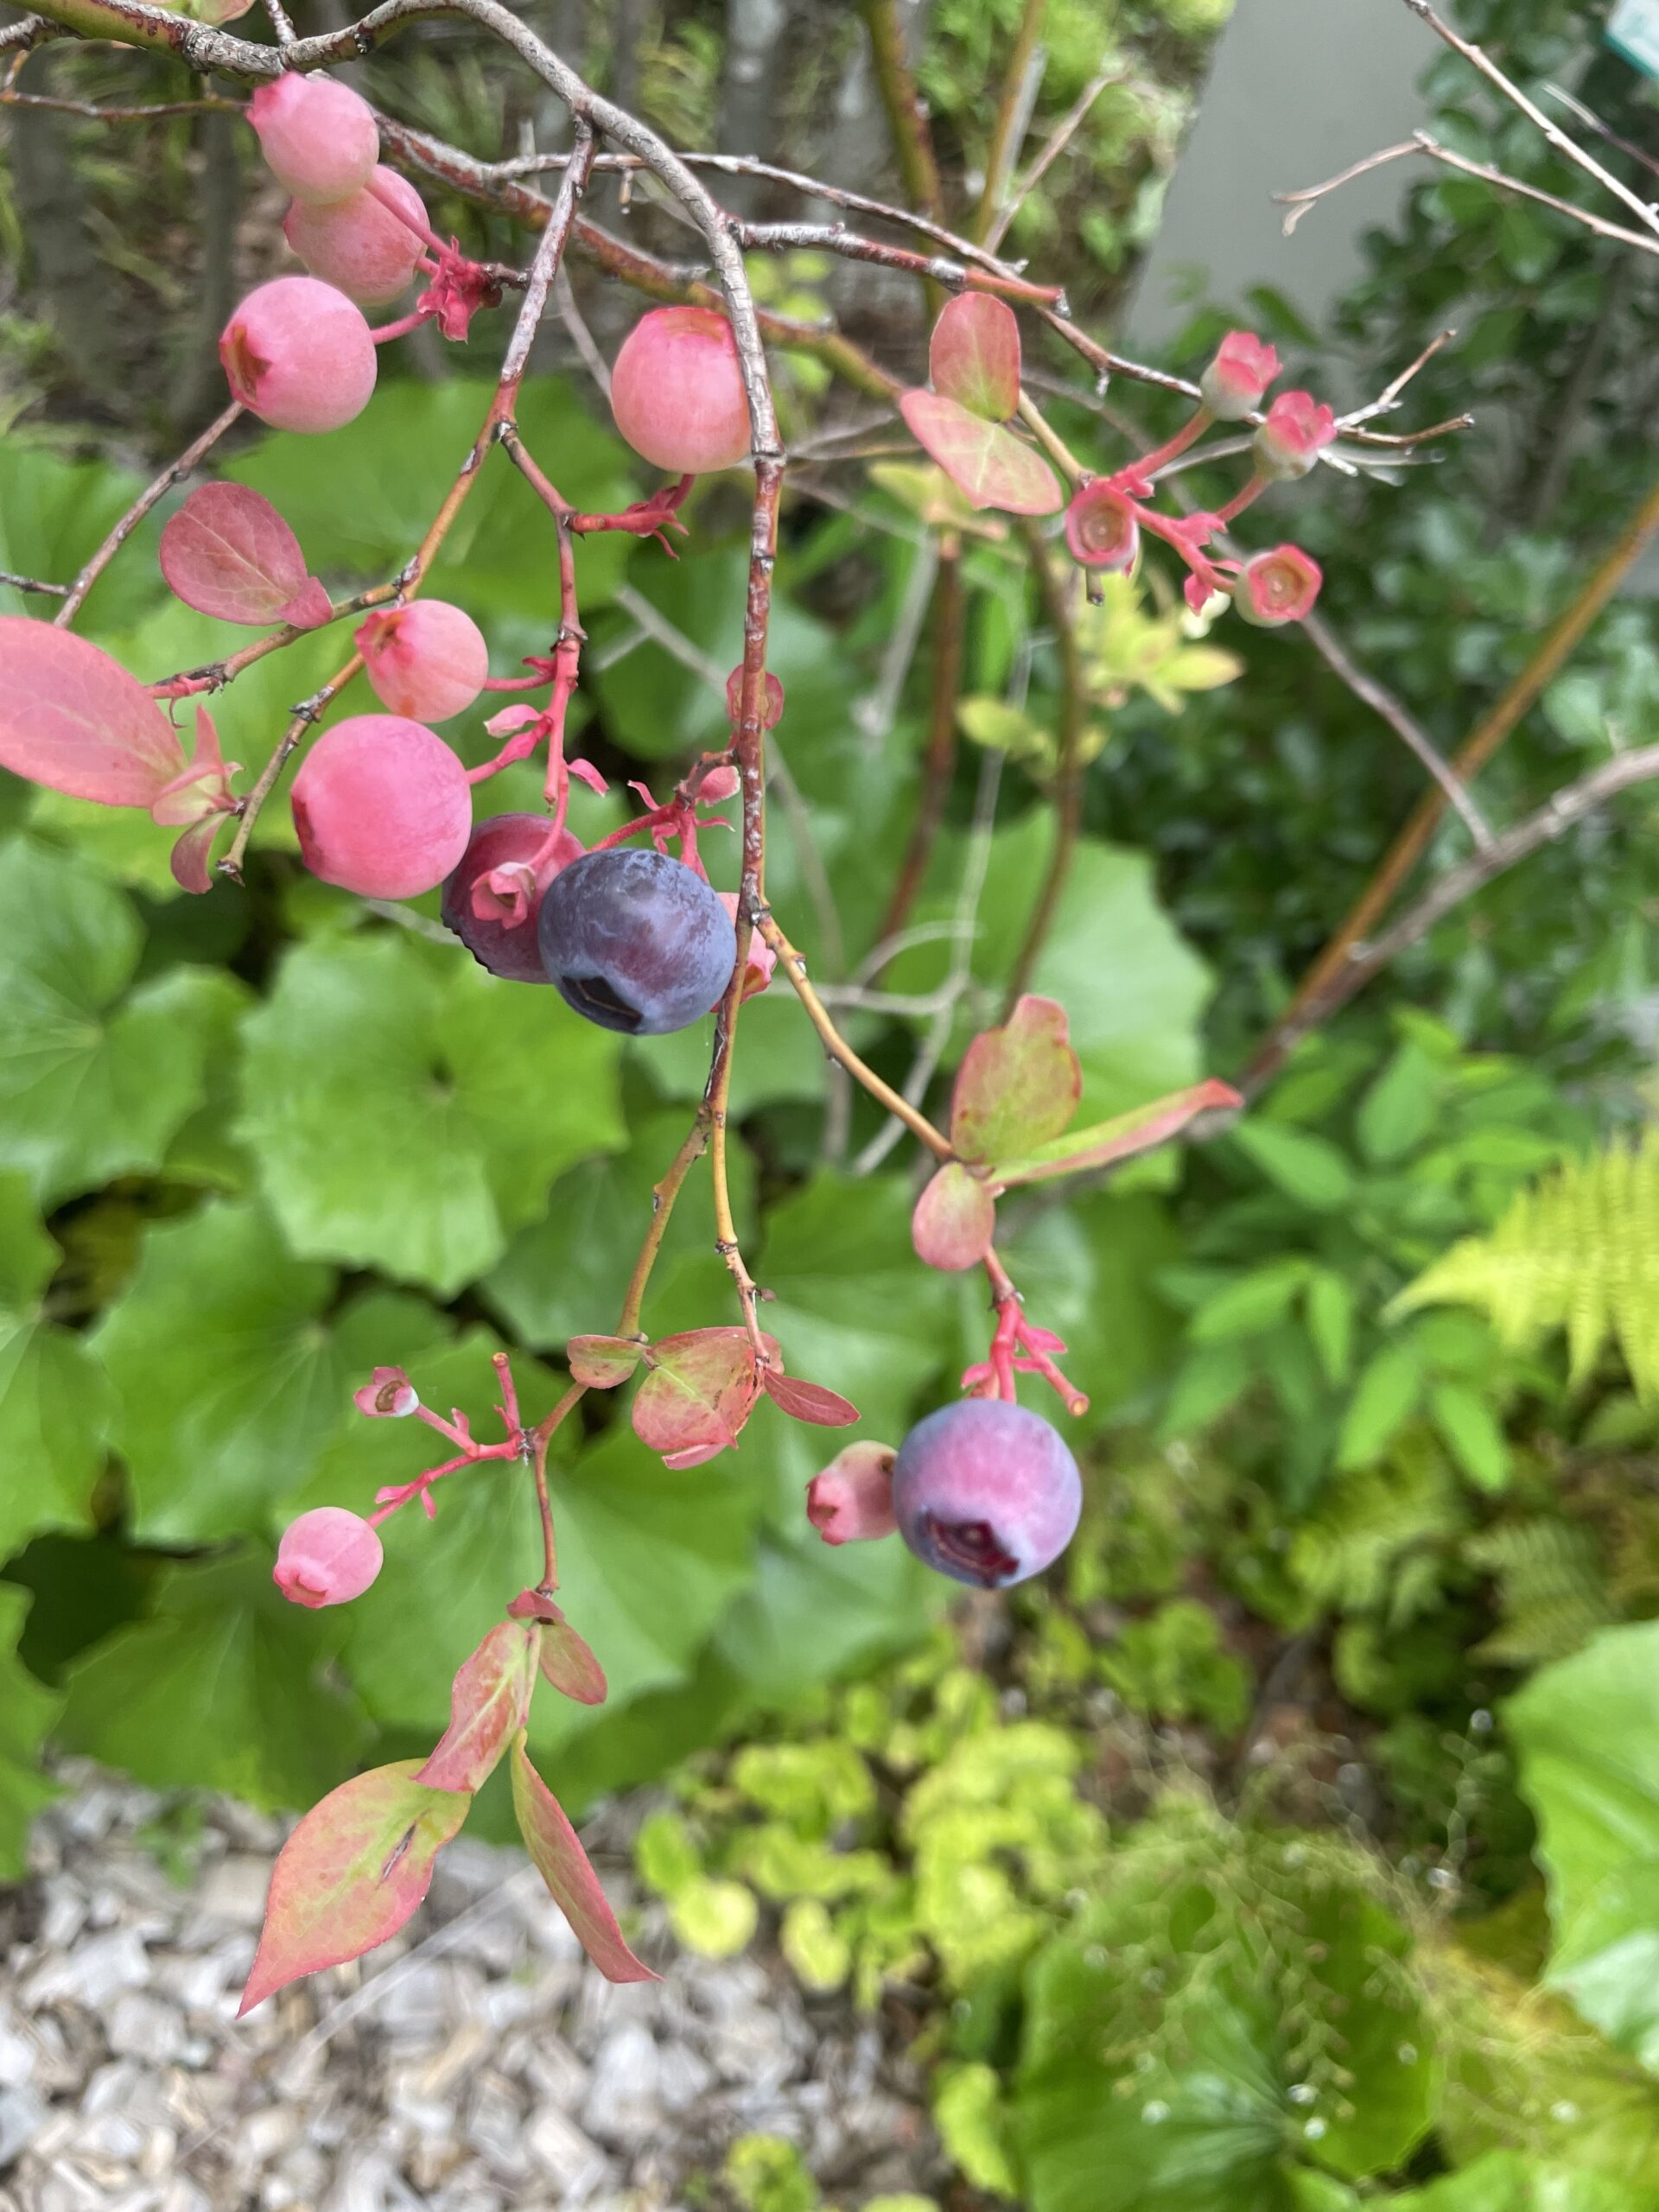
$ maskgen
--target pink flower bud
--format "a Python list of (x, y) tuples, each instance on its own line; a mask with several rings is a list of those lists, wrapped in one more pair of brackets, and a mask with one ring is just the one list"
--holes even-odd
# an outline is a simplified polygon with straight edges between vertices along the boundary
[(1097, 478), (1077, 492), (1068, 506), (1064, 521), (1067, 543), (1074, 559), (1084, 566), (1126, 573), (1133, 568), (1140, 552), (1140, 524), (1132, 502), (1107, 480)]
[(383, 1564), (383, 1547), (376, 1530), (360, 1516), (342, 1508), (323, 1507), (303, 1513), (283, 1532), (272, 1578), (289, 1601), (314, 1609), (347, 1602), (361, 1595), (375, 1581)]
[(1333, 442), (1337, 435), (1334, 414), (1330, 407), (1315, 402), (1309, 393), (1299, 391), (1282, 394), (1274, 402), (1265, 423), (1255, 432), (1254, 447), (1257, 465), (1263, 475), (1287, 481), (1304, 476), (1313, 468), (1319, 453)]
[(1303, 620), (1313, 611), (1322, 585), (1322, 570), (1313, 559), (1296, 545), (1287, 543), (1254, 556), (1243, 567), (1232, 588), (1235, 606), (1246, 620), (1259, 626), (1277, 626)]
[(1278, 374), (1281, 366), (1275, 349), (1246, 331), (1235, 331), (1227, 334), (1201, 380), (1202, 398), (1211, 413), (1221, 421), (1241, 420), (1252, 410)]
[(826, 1542), (836, 1546), (848, 1541), (878, 1538), (893, 1534), (898, 1527), (893, 1503), (892, 1472), (896, 1455), (893, 1447), (875, 1442), (861, 1442), (847, 1446), (807, 1487), (807, 1516)]
[(402, 1418), (415, 1413), (421, 1402), (405, 1372), (399, 1367), (381, 1367), (375, 1368), (372, 1382), (354, 1392), (353, 1399), (359, 1412), (374, 1418)]

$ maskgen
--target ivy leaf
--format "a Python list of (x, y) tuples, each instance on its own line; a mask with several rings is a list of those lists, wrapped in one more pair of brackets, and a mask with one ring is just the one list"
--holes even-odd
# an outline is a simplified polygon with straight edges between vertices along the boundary
[(1017, 318), (1007, 302), (987, 293), (964, 292), (945, 304), (931, 334), (929, 353), (930, 377), (935, 390), (974, 416), (999, 423), (1015, 415), (1019, 405), (1021, 364), (1020, 340)]
[(143, 933), (130, 899), (75, 858), (20, 839), (0, 849), (0, 1028), (7, 1046), (0, 1060), (0, 1163), (25, 1170), (48, 1205), (126, 1174), (159, 1168), (172, 1137), (207, 1097), (208, 1051), (223, 1032), (227, 1010), (243, 1004), (246, 994), (232, 978), (202, 968), (177, 968), (131, 990)]
[(81, 1336), (44, 1319), (39, 1297), (59, 1265), (60, 1250), (39, 1223), (26, 1178), (12, 1173), (0, 1174), (0, 1560), (5, 1559), (37, 1530), (89, 1526), (92, 1490), (102, 1470), (111, 1395), (103, 1371)]
[(308, 574), (299, 541), (276, 509), (265, 498), (243, 486), (215, 480), (198, 486), (169, 519), (162, 533), (158, 556), (163, 575), (175, 594), (194, 610), (220, 620), (255, 627), (279, 622), (309, 627), (329, 620), (333, 610), (326, 590)]
[(541, 1632), (537, 1625), (510, 1619), (493, 1628), (458, 1671), (453, 1684), (450, 1726), (416, 1778), (428, 1788), (472, 1794), (480, 1788), (498, 1763), (510, 1739), (524, 1729), (535, 1676)]
[(950, 1131), (952, 1147), (961, 1160), (974, 1162), (1033, 1151), (1060, 1135), (1069, 1125), (1082, 1094), (1081, 1067), (1069, 1041), (1066, 1013), (1054, 1000), (1027, 994), (1018, 1001), (1007, 1023), (976, 1037), (964, 1055), (953, 1091)]
[(288, 1808), (312, 1802), (350, 1770), (368, 1734), (355, 1702), (331, 1684), (325, 1671), (338, 1649), (343, 1629), (333, 1615), (313, 1613), (283, 1600), (270, 1580), (271, 1554), (262, 1548), (232, 1559), (171, 1567), (159, 1580), (152, 1616), (119, 1629), (72, 1668), (59, 1736), (62, 1743), (158, 1789), (213, 1789), (268, 1808)]
[(530, 1762), (522, 1732), (512, 1748), (512, 1772), (514, 1812), (531, 1858), (594, 1966), (613, 1984), (654, 1980), (660, 1979), (633, 1955), (623, 1938), (608, 1901), (576, 1834), (555, 1797)]
[(994, 1163), (990, 1172), (996, 1187), (1005, 1187), (1104, 1166), (1165, 1143), (1201, 1113), (1240, 1105), (1239, 1094), (1218, 1080), (1210, 1079), (1084, 1130), (1073, 1131), (1023, 1156)]
[(359, 1957), (397, 1931), (425, 1899), (438, 1850), (460, 1830), (471, 1804), (467, 1795), (425, 1787), (414, 1778), (420, 1762), (409, 1760), (371, 1770), (340, 1785), (305, 1815), (283, 1847), (273, 1869), (264, 1929), (237, 2016), (242, 2017), (271, 1993), (302, 1976)]
[(0, 766), (51, 790), (109, 805), (148, 808), (168, 783), (188, 766), (180, 740), (165, 714), (141, 684), (106, 652), (71, 632), (24, 616), (0, 615)]
[[(645, 1354), (649, 1370), (634, 1397), (631, 1417), (636, 1436), (672, 1468), (685, 1469), (734, 1446), (761, 1389), (753, 1349), (745, 1329), (734, 1326), (690, 1331), (664, 1338)], [(762, 1339), (773, 1357), (779, 1351), (774, 1339)]]
[(15, 1653), (31, 1600), (25, 1590), (0, 1583), (0, 1881), (20, 1880), (27, 1872), (27, 1840), (35, 1814), (57, 1794), (56, 1787), (40, 1770), (39, 1754), (60, 1706), (60, 1698), (36, 1681)]
[(349, 1420), (348, 1370), (321, 1318), (334, 1294), (332, 1270), (289, 1255), (263, 1207), (243, 1203), (213, 1205), (192, 1218), (155, 1225), (147, 1234), (138, 1271), (93, 1338), (121, 1402), (114, 1432), (130, 1472), (136, 1535), (150, 1542), (198, 1541), (266, 1526), (270, 1503), (303, 1480), (322, 1447)]
[(1037, 516), (1053, 513), (1065, 505), (1064, 493), (1055, 475), (1041, 455), (998, 423), (984, 420), (948, 397), (918, 389), (903, 392), (899, 402), (903, 418), (914, 436), (976, 509), (991, 508), (1006, 512)]
[(447, 1297), (493, 1266), (512, 1230), (540, 1215), (551, 1179), (575, 1160), (623, 1141), (616, 1074), (619, 1039), (550, 1001), (552, 995), (513, 989), (468, 963), (397, 934), (303, 944), (288, 956), (271, 997), (247, 1022), (242, 1136), (259, 1162), (266, 1194), (294, 1249), (425, 1283)]
[(995, 1230), (995, 1203), (985, 1181), (958, 1162), (948, 1162), (930, 1179), (918, 1201), (912, 1217), (912, 1239), (917, 1255), (928, 1266), (947, 1272), (963, 1271), (979, 1264), (990, 1247)]

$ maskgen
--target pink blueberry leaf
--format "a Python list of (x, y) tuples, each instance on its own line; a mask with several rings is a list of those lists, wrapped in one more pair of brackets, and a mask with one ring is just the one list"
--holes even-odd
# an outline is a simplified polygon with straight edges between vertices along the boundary
[(988, 1171), (995, 1188), (999, 1189), (1109, 1165), (1165, 1142), (1203, 1111), (1241, 1106), (1241, 1096), (1222, 1081), (1210, 1079), (1103, 1122), (1065, 1135), (1024, 1154), (995, 1161)]
[(179, 736), (153, 697), (107, 654), (72, 632), (29, 617), (0, 616), (0, 766), (29, 780), (76, 798), (111, 804), (149, 808), (162, 790), (188, 767)]
[(995, 1227), (995, 1205), (987, 1184), (959, 1163), (950, 1162), (938, 1171), (923, 1191), (912, 1216), (912, 1243), (918, 1255), (925, 1264), (943, 1271), (962, 1271), (979, 1264), (990, 1247)]
[(617, 1387), (630, 1379), (643, 1356), (644, 1347), (634, 1340), (603, 1335), (588, 1335), (571, 1338), (567, 1350), (572, 1379), (586, 1387), (607, 1389)]
[(305, 1815), (282, 1849), (272, 1872), (264, 1929), (238, 2011), (239, 2018), (282, 1986), (304, 1975), (359, 1957), (391, 1936), (407, 1922), (426, 1896), (437, 1851), (460, 1829), (472, 1802), (469, 1796), (427, 1788), (414, 1779), (422, 1762), (410, 1759), (361, 1774), (337, 1788)]
[(1007, 1023), (976, 1036), (964, 1056), (954, 1088), (950, 1130), (952, 1146), (960, 1159), (973, 1162), (1032, 1151), (1059, 1135), (1068, 1127), (1082, 1095), (1081, 1067), (1070, 1045), (1065, 1011), (1054, 1001), (1028, 994), (1019, 1000)]
[(766, 1393), (791, 1418), (815, 1425), (836, 1427), (851, 1425), (860, 1419), (858, 1409), (842, 1395), (823, 1386), (791, 1376), (776, 1368), (768, 1367), (761, 1378)]
[(541, 1674), (556, 1690), (580, 1703), (594, 1707), (606, 1702), (608, 1685), (603, 1669), (584, 1637), (569, 1624), (557, 1605), (551, 1607), (553, 1618), (543, 1630), (540, 1656)]
[(169, 867), (174, 878), (182, 890), (193, 895), (205, 895), (212, 889), (211, 852), (215, 838), (227, 818), (223, 812), (215, 812), (184, 830), (175, 842), (169, 855)]
[(623, 1938), (610, 1904), (582, 1845), (563, 1811), (529, 1759), (522, 1732), (512, 1750), (512, 1774), (514, 1811), (530, 1855), (590, 1959), (607, 1980), (619, 1984), (660, 1979), (635, 1956)]
[(176, 597), (200, 613), (251, 627), (284, 621), (309, 627), (328, 620), (333, 608), (324, 588), (308, 575), (303, 554), (293, 531), (270, 501), (245, 486), (212, 481), (194, 490), (162, 532), (159, 553), (162, 572)]
[(1036, 516), (1057, 512), (1065, 503), (1058, 480), (1042, 456), (999, 424), (986, 421), (944, 395), (916, 389), (900, 395), (899, 410), (913, 435), (975, 508)]
[[(752, 1412), (760, 1391), (753, 1347), (745, 1331), (736, 1326), (692, 1331), (669, 1337), (650, 1348), (649, 1370), (632, 1402), (632, 1425), (639, 1440), (677, 1468), (693, 1465), (732, 1446)], [(777, 1346), (766, 1338), (767, 1351), (776, 1357)]]
[(935, 391), (983, 420), (999, 423), (1014, 416), (1018, 409), (1020, 381), (1020, 342), (1017, 318), (1007, 302), (984, 293), (966, 292), (948, 302), (937, 321), (930, 341), (930, 375)]
[(492, 1629), (458, 1671), (453, 1681), (449, 1726), (416, 1778), (426, 1787), (448, 1791), (475, 1792), (492, 1772), (512, 1738), (525, 1726), (541, 1630), (536, 1624), (509, 1620)]

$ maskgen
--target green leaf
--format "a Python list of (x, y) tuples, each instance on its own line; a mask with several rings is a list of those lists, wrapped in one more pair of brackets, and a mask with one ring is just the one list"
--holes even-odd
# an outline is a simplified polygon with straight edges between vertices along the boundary
[(1518, 2152), (1496, 2149), (1461, 2170), (1424, 2186), (1378, 2200), (1379, 2212), (1645, 2212), (1649, 2200), (1644, 2190), (1593, 2169), (1564, 2164)]
[(264, 1210), (252, 1204), (216, 1204), (188, 1219), (158, 1224), (147, 1233), (138, 1271), (93, 1338), (121, 1402), (114, 1427), (132, 1483), (135, 1533), (150, 1542), (195, 1541), (267, 1527), (270, 1503), (302, 1484), (326, 1442), (351, 1420), (351, 1375), (322, 1317), (334, 1294), (331, 1269), (290, 1256)]
[(1166, 1141), (1202, 1112), (1237, 1105), (1238, 1095), (1224, 1084), (1211, 1079), (1084, 1129), (1071, 1130), (1026, 1154), (996, 1160), (992, 1172), (997, 1185), (1007, 1187), (1115, 1164)]
[(155, 1788), (215, 1789), (267, 1808), (290, 1808), (311, 1803), (349, 1771), (368, 1734), (356, 1704), (327, 1680), (341, 1633), (334, 1616), (313, 1614), (283, 1599), (270, 1580), (270, 1554), (262, 1549), (205, 1566), (175, 1566), (160, 1579), (153, 1616), (118, 1630), (70, 1669), (60, 1741)]
[(1069, 1043), (1066, 1009), (1052, 1001), (1026, 993), (1017, 1001), (1006, 1023), (977, 1035), (963, 1057), (952, 1093), (950, 1141), (959, 1160), (975, 1163), (1039, 1150), (1067, 1129), (1081, 1094), (1081, 1070)]
[(1422, 1388), (1422, 1372), (1415, 1347), (1408, 1340), (1385, 1346), (1372, 1357), (1362, 1371), (1343, 1422), (1338, 1444), (1338, 1465), (1349, 1470), (1364, 1467), (1376, 1461), (1416, 1408)]
[(1429, 1395), (1429, 1410), (1440, 1433), (1465, 1476), (1481, 1490), (1495, 1493), (1507, 1487), (1511, 1472), (1510, 1448), (1501, 1427), (1485, 1400), (1474, 1389), (1456, 1382), (1443, 1381), (1433, 1383)]
[(991, 422), (1003, 422), (1014, 415), (1019, 405), (1020, 378), (1020, 341), (1017, 317), (1007, 302), (987, 294), (968, 291), (947, 302), (930, 334), (929, 372), (935, 389), (971, 413)]
[(1520, 1752), (1522, 1789), (1540, 1820), (1539, 1858), (1544, 1868), (1556, 1945), (1547, 1978), (1562, 1986), (1587, 2018), (1651, 2067), (1659, 2065), (1659, 1946), (1653, 1938), (1659, 1894), (1659, 1710), (1653, 1694), (1659, 1665), (1659, 1622), (1605, 1630), (1574, 1656), (1542, 1669), (1507, 1706), (1507, 1724)]
[(1309, 1277), (1312, 1263), (1294, 1255), (1266, 1262), (1205, 1300), (1194, 1313), (1190, 1325), (1191, 1339), (1197, 1344), (1217, 1343), (1262, 1333), (1284, 1319)]
[(1363, 1157), (1373, 1164), (1389, 1164), (1404, 1158), (1431, 1133), (1439, 1092), (1440, 1071), (1434, 1058), (1419, 1044), (1408, 1041), (1402, 1046), (1363, 1096), (1357, 1113), (1356, 1132)]
[[(70, 461), (47, 446), (29, 444), (23, 435), (8, 435), (0, 443), (0, 568), (16, 575), (68, 582), (143, 488), (143, 478), (107, 460)], [(133, 619), (145, 602), (159, 601), (164, 590), (154, 557), (158, 521), (152, 516), (141, 524), (120, 559), (99, 581), (88, 608), (96, 623), (105, 626)], [(0, 613), (40, 614), (46, 602), (0, 586)]]
[(27, 1870), (27, 1842), (35, 1814), (57, 1794), (56, 1786), (40, 1771), (39, 1753), (60, 1708), (61, 1700), (34, 1678), (15, 1651), (31, 1602), (28, 1592), (0, 1582), (0, 1882), (20, 1879)]
[(1354, 1195), (1354, 1178), (1346, 1159), (1328, 1140), (1274, 1122), (1247, 1119), (1232, 1132), (1232, 1140), (1275, 1187), (1299, 1204), (1316, 1212), (1328, 1212), (1350, 1204)]
[(126, 1173), (157, 1169), (173, 1135), (206, 1098), (207, 1046), (221, 1032), (226, 1008), (241, 1002), (242, 988), (232, 978), (201, 969), (177, 969), (132, 988), (143, 938), (137, 917), (126, 896), (81, 863), (28, 839), (0, 848), (0, 1024), (7, 1046), (0, 1062), (0, 1164), (27, 1172), (41, 1199), (49, 1205)]
[(286, 957), (271, 998), (248, 1020), (242, 1137), (258, 1160), (264, 1190), (291, 1245), (302, 1255), (374, 1267), (450, 1295), (500, 1258), (511, 1231), (538, 1216), (554, 1176), (588, 1152), (618, 1146), (624, 1136), (615, 1084), (618, 1040), (541, 993), (499, 982), (469, 962), (390, 933), (300, 946)]
[(90, 1524), (92, 1490), (102, 1471), (111, 1395), (103, 1371), (81, 1336), (43, 1318), (38, 1299), (60, 1263), (60, 1250), (39, 1222), (27, 1179), (16, 1173), (0, 1173), (0, 1562), (40, 1529), (85, 1528)]
[(1335, 1386), (1345, 1382), (1351, 1369), (1355, 1311), (1353, 1291), (1344, 1278), (1328, 1269), (1316, 1269), (1308, 1281), (1305, 1307), (1306, 1323), (1326, 1380)]

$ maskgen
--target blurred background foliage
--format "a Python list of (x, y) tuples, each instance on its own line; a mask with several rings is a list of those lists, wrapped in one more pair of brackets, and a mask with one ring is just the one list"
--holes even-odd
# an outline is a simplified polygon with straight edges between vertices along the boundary
[[(1659, 1443), (1655, 1407), (1656, 802), (1643, 791), (1577, 830), (1459, 912), (1310, 1041), (1226, 1137), (1096, 1185), (1007, 1205), (1010, 1263), (1093, 1405), (1079, 1432), (1090, 1500), (1083, 1537), (1046, 1585), (938, 1616), (944, 1592), (895, 1545), (831, 1551), (806, 1528), (812, 1434), (762, 1404), (741, 1449), (692, 1476), (671, 1475), (603, 1400), (563, 1433), (554, 1476), (571, 1616), (603, 1657), (602, 1710), (542, 1704), (537, 1758), (572, 1805), (628, 1783), (657, 1785), (637, 1851), (679, 1936), (721, 1955), (775, 1936), (806, 1987), (887, 2012), (932, 2068), (936, 2113), (965, 2203), (1007, 2196), (1042, 2212), (1637, 2212), (1659, 2199)], [(505, 1343), (533, 1414), (571, 1332), (609, 1326), (663, 1168), (701, 1091), (707, 1039), (621, 1041), (483, 976), (435, 926), (435, 901), (372, 911), (305, 876), (283, 808), (261, 821), (246, 891), (179, 897), (145, 821), (0, 787), (0, 1874), (23, 1866), (44, 1745), (92, 1754), (186, 1799), (226, 1789), (262, 1805), (298, 1807), (361, 1764), (424, 1749), (442, 1726), (456, 1662), (524, 1580), (533, 1522), (513, 1477), (484, 1469), (444, 1487), (436, 1529), (404, 1514), (389, 1526), (388, 1568), (358, 1605), (321, 1617), (287, 1606), (270, 1586), (276, 1535), (302, 1506), (360, 1504), (423, 1464), (407, 1424), (366, 1427), (348, 1389), (378, 1361), (479, 1414)], [(1338, 358), (1374, 391), (1454, 322), (1415, 390), (1413, 419), (1471, 410), (1479, 425), (1428, 465), (1320, 474), (1284, 516), (1325, 566), (1332, 626), (1451, 751), (1646, 488), (1656, 296), (1645, 264), (1471, 180), (1428, 177), (1327, 330), (1310, 331), (1285, 302), (1220, 299), (1197, 315), (1171, 358), (1190, 369), (1235, 320), (1260, 326), (1314, 382)], [(791, 434), (809, 463), (785, 517), (773, 660), (789, 694), (771, 801), (771, 894), (879, 1069), (901, 1083), (926, 1055), (940, 1096), (966, 1039), (996, 1015), (1049, 852), (1059, 664), (1022, 562), (995, 528), (961, 548), (969, 605), (962, 743), (915, 921), (932, 932), (869, 972), (911, 829), (929, 719), (929, 650), (913, 643), (938, 558), (939, 487), (818, 362), (785, 367)], [(1097, 1115), (1192, 1078), (1236, 1073), (1418, 798), (1420, 771), (1297, 635), (1185, 629), (1150, 562), (1088, 636), (1084, 835), (1033, 982), (1065, 1002)], [(219, 117), (136, 133), (13, 111), (1, 202), (0, 568), (67, 577), (181, 425), (210, 410), (215, 304), (281, 264), (275, 205)], [(849, 1395), (893, 1439), (983, 1346), (982, 1294), (914, 1262), (904, 1152), (776, 988), (745, 1009), (733, 1100), (745, 1244), (791, 1363)], [(1100, 73), (1116, 78), (1012, 233), (1104, 328), (1154, 222), (1219, 0), (1052, 0), (1039, 135)], [(702, 487), (677, 563), (621, 537), (582, 545), (583, 746), (620, 789), (661, 781), (724, 729), (722, 674), (738, 654), (744, 512), (731, 486)], [(722, 6), (563, 9), (583, 60), (690, 141), (753, 144), (878, 186), (889, 168), (853, 10), (824, 5), (771, 58), (764, 141), (746, 124)], [(391, 572), (423, 529), (482, 404), (497, 318), (454, 371), (416, 348), (349, 432), (302, 442), (250, 437), (226, 469), (277, 500), (313, 563), (338, 588)], [(1659, 675), (1650, 605), (1617, 601), (1481, 783), (1494, 819), (1511, 820), (1611, 747), (1651, 741)], [(493, 468), (433, 578), (489, 635), (496, 665), (545, 648), (553, 574), (544, 518), (511, 470)], [(440, 25), (376, 58), (363, 81), (410, 118), (487, 155), (550, 131), (523, 86)], [(1470, 0), (1459, 12), (1525, 82), (1573, 85), (1618, 131), (1655, 144), (1651, 107), (1597, 43), (1601, 10), (1563, 0)], [(1014, 0), (936, 0), (919, 63), (954, 206), (971, 205)], [(612, 508), (645, 488), (556, 329), (523, 426), (578, 505)], [(167, 595), (143, 530), (82, 626), (147, 677), (213, 658), (226, 634)], [(756, 268), (770, 300), (809, 318), (829, 311), (903, 373), (918, 356), (920, 303), (805, 256)], [(1569, 194), (1572, 173), (1448, 56), (1429, 69), (1446, 143)], [(251, 771), (327, 671), (326, 640), (264, 661), (215, 706), (226, 753)], [(725, 1318), (706, 1184), (694, 1181), (652, 1283), (654, 1333)], [(724, 2177), (753, 2212), (810, 2212), (817, 2194), (785, 2146), (752, 2142)], [(1128, 386), (1054, 410), (1079, 452), (1122, 454), (1118, 412), (1157, 435), (1160, 404)], [(101, 49), (31, 61), (29, 79), (94, 99), (131, 89), (125, 65)], [(685, 234), (643, 193), (600, 216), (671, 255)], [(635, 302), (578, 266), (577, 299), (608, 346)], [(435, 219), (475, 250), (506, 252), (505, 226), (437, 195)], [(578, 791), (584, 836), (620, 806)], [(476, 716), (451, 733), (470, 760), (487, 749)], [(709, 839), (717, 881), (734, 880), (730, 839)], [(534, 779), (506, 778), (502, 806), (535, 804)]]

